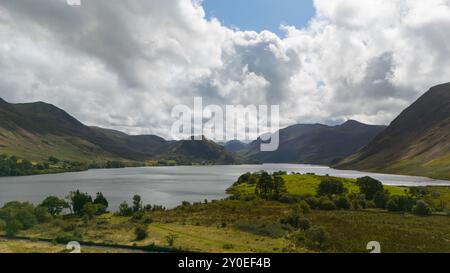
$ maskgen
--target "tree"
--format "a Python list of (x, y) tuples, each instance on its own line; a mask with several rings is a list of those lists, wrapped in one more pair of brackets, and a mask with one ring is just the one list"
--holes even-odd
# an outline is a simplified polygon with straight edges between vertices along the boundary
[(419, 200), (413, 208), (412, 211), (415, 215), (424, 216), (429, 216), (432, 214), (432, 210), (430, 206), (424, 201), (423, 200)]
[(125, 202), (122, 202), (119, 206), (119, 215), (122, 216), (130, 216), (132, 214), (132, 210), (129, 206), (127, 202), (123, 201)]
[(101, 192), (99, 192), (99, 194), (98, 192), (94, 201), (94, 204), (100, 204), (104, 206), (105, 208), (106, 209), (107, 209), (109, 205), (107, 200)]
[(32, 213), (35, 211), (31, 211), (27, 209), (20, 209), (15, 216), (15, 220), (16, 219), (22, 223), (24, 229), (28, 229), (32, 227), (38, 223), (36, 216)]
[(137, 195), (134, 195), (133, 200), (133, 212), (137, 212), (141, 210), (142, 210), (143, 205), (142, 202), (141, 196)]
[(285, 185), (284, 179), (280, 176), (272, 176), (265, 172), (261, 172), (258, 176), (258, 180), (256, 184), (255, 194), (261, 198), (268, 200), (280, 200), (281, 197), (285, 195), (287, 191)]
[(34, 213), (38, 222), (41, 223), (47, 223), (51, 221), (52, 219), (52, 215), (48, 212), (47, 208), (40, 206), (39, 206), (35, 208)]
[(296, 206), (287, 217), (281, 220), (281, 223), (284, 224), (289, 225), (295, 228), (306, 230), (310, 228), (311, 224), (311, 223), (307, 218), (303, 216), (301, 208), (302, 207)]
[(175, 242), (178, 237), (178, 236), (174, 234), (170, 234), (166, 236), (166, 240), (169, 246), (169, 247), (173, 247)]
[(82, 215), (88, 217), (88, 219), (93, 219), (96, 214), (97, 214), (97, 210), (96, 206), (92, 203), (86, 203), (83, 207), (82, 211)]
[(92, 203), (92, 198), (89, 194), (85, 193), (82, 193), (78, 190), (74, 192), (71, 192), (69, 195), (69, 199), (70, 199), (73, 211), (74, 214), (81, 215), (82, 213), (83, 207), (88, 203)]
[(274, 176), (273, 181), (273, 189), (272, 198), (276, 200), (279, 200), (281, 196), (287, 193), (286, 186), (285, 188), (285, 183), (284, 179), (280, 176)]
[(317, 194), (320, 196), (343, 195), (342, 194), (346, 193), (347, 190), (344, 185), (343, 182), (335, 178), (329, 177), (325, 177), (327, 178), (323, 178), (318, 187)]
[(69, 204), (64, 200), (54, 196), (48, 196), (40, 205), (40, 207), (42, 207), (46, 208), (49, 213), (54, 216), (59, 215), (64, 209), (69, 208)]
[(22, 223), (16, 219), (12, 219), (11, 221), (7, 222), (6, 229), (6, 235), (10, 237), (14, 237), (23, 227)]
[(0, 231), (2, 231), (6, 229), (6, 222), (4, 220), (0, 219)]
[(272, 197), (273, 179), (271, 175), (270, 175), (266, 172), (261, 172), (261, 175), (257, 183), (255, 192), (257, 196), (258, 196), (262, 198), (268, 200)]
[(367, 177), (358, 178), (356, 182), (360, 189), (360, 193), (365, 195), (367, 200), (373, 200), (374, 197), (377, 192), (384, 192), (384, 188), (382, 183), (379, 181), (370, 177), (366, 176)]

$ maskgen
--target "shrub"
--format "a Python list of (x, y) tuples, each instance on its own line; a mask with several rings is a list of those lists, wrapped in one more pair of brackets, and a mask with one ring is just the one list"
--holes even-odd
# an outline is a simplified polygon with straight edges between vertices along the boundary
[(360, 189), (360, 193), (364, 194), (368, 200), (372, 200), (377, 192), (384, 192), (384, 188), (382, 183), (381, 182), (377, 180), (367, 176), (367, 177), (358, 178), (356, 182)]
[(191, 203), (187, 201), (182, 201), (182, 206), (187, 206), (185, 207), (191, 206)]
[(136, 211), (138, 212), (134, 212), (131, 219), (133, 220), (131, 221), (138, 221), (142, 220), (145, 214), (143, 211)]
[(76, 225), (72, 223), (64, 223), (62, 227), (62, 230), (65, 232), (70, 232), (75, 230), (76, 229)]
[(335, 178), (329, 177), (325, 177), (327, 178), (323, 178), (318, 187), (317, 193), (319, 196), (323, 196), (340, 195), (344, 194), (347, 190), (344, 185), (343, 182)]
[(277, 238), (283, 237), (286, 233), (286, 231), (278, 224), (268, 223), (264, 223), (242, 222), (237, 222), (235, 225), (236, 228), (245, 232), (246, 232), (262, 236)]
[(305, 235), (307, 247), (308, 246), (314, 249), (322, 249), (326, 247), (330, 240), (330, 236), (326, 229), (320, 226), (314, 226), (306, 232), (306, 237)]
[(0, 231), (2, 231), (6, 229), (6, 222), (5, 221), (0, 219)]
[(173, 247), (177, 238), (177, 235), (171, 234), (170, 234), (166, 236), (166, 240), (169, 246), (172, 247)]
[(123, 217), (131, 216), (133, 212), (131, 208), (129, 206), (127, 202), (124, 202), (119, 205), (119, 212), (118, 212), (120, 216), (125, 216)]
[(48, 212), (46, 208), (42, 207), (36, 207), (34, 213), (38, 222), (41, 223), (46, 223), (50, 222), (53, 218), (51, 214)]
[(72, 241), (81, 241), (81, 238), (74, 235), (75, 234), (67, 233), (60, 233), (62, 234), (58, 234), (54, 240), (56, 243), (61, 244), (66, 244)]
[(53, 227), (62, 227), (64, 225), (64, 221), (61, 219), (54, 219), (51, 224)]
[(147, 238), (148, 236), (148, 232), (146, 226), (140, 226), (140, 225), (135, 228), (136, 241), (141, 241)]
[(386, 205), (386, 209), (389, 211), (394, 212), (398, 212), (399, 210), (400, 212), (399, 207), (397, 203), (396, 200), (392, 199), (389, 199), (389, 200)]
[(297, 227), (303, 230), (308, 230), (311, 226), (312, 224), (310, 220), (305, 217), (303, 217), (298, 220)]
[(376, 208), (385, 209), (386, 209), (387, 203), (389, 200), (389, 194), (388, 192), (378, 191), (374, 196), (374, 203)]
[(234, 248), (234, 245), (232, 244), (224, 244), (223, 247), (224, 250), (230, 250)]
[(399, 208), (403, 211), (407, 212), (412, 211), (413, 206), (417, 203), (416, 202), (412, 197), (406, 196), (399, 196), (398, 198), (398, 202)]
[(26, 209), (20, 209), (22, 210), (18, 211), (15, 217), (16, 219), (22, 223), (24, 229), (28, 229), (32, 227), (38, 223), (36, 216), (33, 213)]
[(301, 211), (303, 214), (307, 214), (311, 212), (311, 208), (309, 204), (306, 201), (302, 200), (300, 202), (299, 200), (298, 206), (300, 207)]
[(301, 229), (306, 230), (310, 228), (311, 224), (311, 223), (307, 218), (302, 215), (299, 209), (294, 208), (294, 210), (285, 218), (281, 220), (281, 224), (286, 224), (298, 229)]
[(415, 205), (415, 201), (410, 197), (406, 196), (392, 196), (389, 200), (386, 206), (386, 207), (389, 211), (396, 212), (407, 212), (412, 211), (413, 206)]
[(296, 198), (290, 195), (284, 194), (280, 196), (278, 201), (285, 204), (294, 204), (296, 202)]
[(366, 198), (364, 194), (359, 194), (361, 195), (352, 196), (352, 201), (351, 201), (353, 209), (357, 210), (360, 209), (365, 209), (369, 207), (368, 200), (366, 200)]
[(351, 208), (351, 204), (350, 200), (347, 197), (343, 196), (339, 196), (334, 202), (337, 208), (342, 209), (343, 209), (347, 210)]
[(430, 195), (430, 191), (425, 187), (412, 187), (410, 188), (409, 189), (409, 194), (412, 196), (416, 198), (420, 198), (424, 197), (428, 195)]
[(428, 216), (432, 214), (432, 210), (430, 206), (425, 202), (421, 200), (419, 200), (413, 208), (412, 211), (415, 214), (421, 216)]
[(53, 164), (57, 164), (61, 161), (59, 159), (53, 156), (50, 156), (48, 159), (49, 162)]
[(295, 247), (300, 247), (304, 245), (306, 240), (306, 236), (304, 231), (303, 230), (299, 230), (294, 232), (289, 235), (289, 239)]
[(318, 199), (314, 197), (307, 197), (305, 201), (306, 201), (308, 205), (312, 208), (316, 208), (315, 209), (319, 208), (319, 199)]
[(143, 217), (142, 222), (145, 224), (150, 224), (154, 222), (152, 218), (151, 217), (146, 215), (146, 216)]
[(319, 201), (319, 208), (322, 210), (336, 210), (337, 208), (335, 204), (330, 199), (326, 197), (321, 197)]

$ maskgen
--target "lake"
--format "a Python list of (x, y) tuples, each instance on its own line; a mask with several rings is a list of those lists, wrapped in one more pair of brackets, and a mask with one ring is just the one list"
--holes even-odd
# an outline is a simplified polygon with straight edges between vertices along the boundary
[(9, 201), (28, 201), (38, 204), (46, 197), (50, 195), (64, 197), (71, 191), (79, 189), (94, 196), (98, 192), (103, 192), (110, 204), (110, 210), (116, 210), (119, 204), (124, 201), (131, 203), (132, 195), (140, 194), (145, 204), (156, 204), (163, 205), (169, 208), (179, 205), (182, 201), (197, 202), (205, 200), (216, 200), (226, 197), (225, 191), (242, 173), (264, 170), (269, 172), (280, 171), (307, 173), (315, 173), (319, 175), (329, 175), (348, 178), (356, 178), (364, 176), (372, 176), (387, 185), (417, 186), (434, 185), (450, 186), (450, 181), (435, 180), (426, 178), (418, 177), (368, 173), (364, 172), (337, 170), (322, 166), (290, 164), (267, 164), (263, 165), (211, 166), (146, 167), (142, 168), (109, 169), (91, 170), (83, 172), (17, 177), (8, 177), (0, 178), (0, 206)]

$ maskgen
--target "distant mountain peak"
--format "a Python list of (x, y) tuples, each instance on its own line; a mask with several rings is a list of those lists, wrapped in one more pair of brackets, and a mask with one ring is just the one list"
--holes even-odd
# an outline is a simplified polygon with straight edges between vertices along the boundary
[(386, 127), (367, 125), (353, 120), (351, 120), (341, 125), (333, 126), (329, 126), (321, 124), (297, 124), (280, 130), (280, 141), (279, 150), (272, 152), (260, 152), (261, 138), (249, 144), (246, 150), (239, 152), (251, 160), (266, 163), (292, 163), (321, 164), (326, 165), (333, 164), (355, 152), (368, 143)]
[(364, 125), (364, 124), (358, 121), (350, 119), (351, 120), (348, 120), (341, 125)]

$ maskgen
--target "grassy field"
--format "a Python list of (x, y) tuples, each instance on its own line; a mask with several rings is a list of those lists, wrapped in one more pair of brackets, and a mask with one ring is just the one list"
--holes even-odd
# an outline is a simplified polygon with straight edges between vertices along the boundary
[[(294, 195), (304, 195), (306, 194), (315, 195), (318, 187), (320, 183), (323, 176), (311, 175), (305, 175), (287, 175), (283, 176), (288, 193)], [(245, 183), (229, 189), (229, 193), (235, 194), (239, 194), (241, 196), (253, 196), (255, 192), (255, 185), (250, 185)], [(356, 179), (344, 178), (335, 178), (343, 182), (349, 193), (356, 193), (360, 190), (356, 184)], [(405, 195), (406, 187), (386, 186), (385, 185), (385, 189), (389, 191), (393, 195)]]
[[(32, 241), (24, 240), (10, 240), (0, 239), (0, 253), (68, 253), (72, 250), (66, 250), (66, 245), (47, 242)], [(81, 246), (81, 253), (134, 253), (138, 251), (110, 248), (103, 247)]]
[[(263, 204), (258, 202), (230, 201), (223, 201), (213, 204), (199, 205), (150, 214), (154, 222), (146, 225), (149, 237), (142, 241), (136, 241), (134, 233), (135, 223), (128, 218), (115, 216), (108, 214), (91, 221), (87, 225), (78, 219), (72, 219), (65, 222), (63, 226), (74, 225), (82, 235), (82, 240), (94, 243), (139, 246), (158, 245), (156, 246), (170, 247), (167, 240), (167, 235), (174, 235), (176, 239), (173, 246), (181, 251), (198, 252), (228, 253), (239, 252), (312, 252), (305, 247), (293, 247), (288, 238), (288, 230), (284, 230), (279, 221), (288, 214), (291, 206), (278, 204)], [(314, 210), (306, 216), (315, 225), (323, 226), (330, 234), (330, 241), (324, 252), (367, 252), (366, 246), (369, 241), (377, 241), (381, 243), (383, 251), (388, 253), (409, 252), (443, 252), (450, 253), (450, 217), (442, 216), (420, 217), (414, 215), (390, 213), (375, 210), (357, 211), (324, 211)], [(0, 253), (7, 249), (28, 252), (56, 252), (61, 250), (61, 246), (49, 244), (35, 243), (29, 244), (0, 242)], [(44, 224), (18, 234), (33, 238), (56, 238), (66, 228), (53, 224)], [(254, 223), (251, 229), (241, 230), (241, 223)], [(264, 225), (268, 230), (261, 229)], [(266, 234), (260, 232), (266, 230)]]
[(101, 152), (100, 148), (77, 137), (63, 137), (52, 135), (39, 136), (39, 135), (28, 134), (24, 132), (18, 132), (14, 133), (10, 131), (0, 128), (0, 154), (14, 155), (20, 158), (25, 158), (31, 161), (40, 162), (46, 161), (50, 155), (66, 160), (83, 162), (90, 161), (95, 161), (100, 162), (110, 160), (121, 160), (121, 159), (108, 153)]
[(399, 161), (399, 162), (381, 170), (391, 173), (396, 173), (407, 174), (411, 175), (424, 176), (436, 179), (445, 179), (450, 180), (450, 154), (445, 156), (436, 158), (431, 161), (418, 157), (406, 160)]
[[(64, 250), (64, 245), (37, 242), (37, 238), (57, 241), (60, 237), (75, 236), (78, 241), (92, 244), (129, 246), (138, 248), (171, 249), (176, 251), (226, 253), (244, 252), (283, 253), (325, 252), (338, 253), (357, 252), (361, 253), (368, 252), (366, 246), (369, 241), (377, 241), (381, 243), (382, 251), (388, 253), (411, 252), (415, 253), (430, 252), (443, 252), (450, 253), (450, 217), (443, 213), (425, 217), (416, 216), (409, 213), (391, 213), (384, 210), (373, 209), (324, 211), (316, 209), (304, 215), (315, 226), (323, 226), (330, 236), (324, 248), (314, 249), (306, 244), (294, 244), (291, 237), (296, 230), (281, 221), (292, 213), (295, 204), (285, 204), (273, 201), (265, 201), (253, 198), (249, 201), (239, 200), (225, 200), (199, 204), (183, 205), (171, 210), (146, 212), (138, 218), (117, 216), (111, 212), (88, 221), (75, 217), (60, 217), (48, 223), (37, 225), (27, 230), (21, 231), (16, 236), (31, 238), (33, 242), (7, 241), (0, 241), (0, 252), (59, 252)], [(288, 193), (297, 195), (310, 194), (314, 196), (321, 177), (312, 175), (290, 175), (285, 177)], [(442, 187), (428, 187), (430, 194), (427, 201), (436, 205), (449, 206), (450, 196), (450, 188)], [(135, 230), (138, 226), (144, 227), (148, 235), (144, 240), (136, 240)], [(251, 185), (242, 184), (235, 189), (250, 196), (255, 192)], [(353, 179), (341, 179), (350, 192), (359, 191)], [(394, 195), (406, 195), (405, 187), (386, 187)], [(118, 250), (89, 247), (84, 251), (93, 252), (105, 252)], [(172, 242), (167, 238), (173, 238)]]

